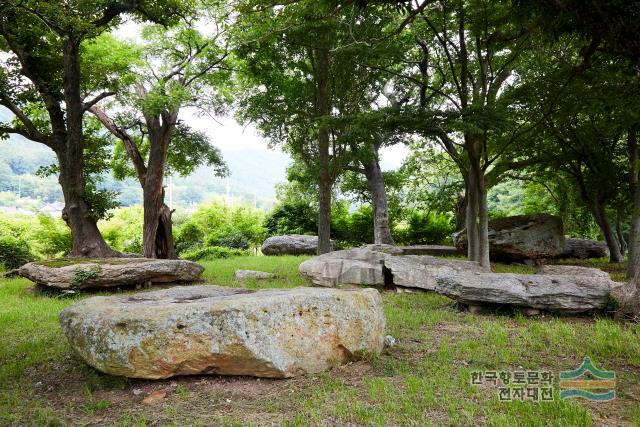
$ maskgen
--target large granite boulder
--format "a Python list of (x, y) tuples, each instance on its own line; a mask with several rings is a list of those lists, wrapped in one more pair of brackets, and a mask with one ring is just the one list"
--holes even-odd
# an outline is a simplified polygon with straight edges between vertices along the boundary
[(266, 239), (261, 248), (263, 255), (317, 255), (318, 240), (318, 236), (302, 235), (284, 235), (282, 236), (274, 236)]
[(486, 304), (496, 304), (564, 313), (575, 313), (588, 312), (605, 306), (608, 302), (611, 291), (618, 285), (607, 278), (582, 275), (554, 275), (542, 274), (528, 275), (510, 274), (480, 273), (478, 274), (463, 274), (438, 277), (435, 291), (470, 306), (480, 306)]
[(575, 239), (571, 238), (569, 239), (565, 239), (565, 243), (563, 251), (556, 258), (566, 259), (571, 258), (581, 259), (600, 258), (609, 257), (609, 248), (605, 242), (583, 239)]
[[(565, 244), (562, 218), (545, 214), (533, 214), (496, 219), (489, 222), (489, 234), (490, 256), (492, 260), (501, 261), (520, 261), (553, 258), (562, 253)], [(466, 253), (467, 249), (467, 236), (466, 229), (454, 235), (454, 241), (457, 248)]]
[(61, 289), (106, 288), (146, 284), (200, 281), (204, 268), (195, 262), (184, 260), (169, 260), (138, 258), (77, 259), (66, 259), (29, 263), (18, 269), (18, 274), (40, 285)]
[(381, 352), (384, 342), (385, 320), (379, 292), (374, 289), (347, 290), (310, 288), (251, 290), (210, 286), (190, 286), (139, 294), (90, 298), (72, 305), (60, 314), (62, 328), (71, 345), (88, 364), (105, 373), (134, 378), (159, 379), (179, 375), (205, 374), (240, 375), (274, 378), (282, 378), (323, 371), (357, 357), (366, 352)]
[(314, 285), (328, 287), (348, 286), (355, 285), (378, 286), (384, 285), (434, 290), (437, 276), (455, 274), (465, 272), (480, 272), (484, 270), (475, 262), (435, 258), (431, 256), (403, 255), (403, 248), (386, 245), (368, 245), (360, 248), (333, 252), (316, 257), (302, 263), (299, 268), (300, 273), (311, 280)]

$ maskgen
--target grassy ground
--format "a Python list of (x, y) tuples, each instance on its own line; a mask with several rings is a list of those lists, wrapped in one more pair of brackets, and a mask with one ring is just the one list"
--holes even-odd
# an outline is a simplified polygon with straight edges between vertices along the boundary
[[(446, 298), (429, 293), (401, 294), (386, 291), (383, 296), (389, 333), (398, 339), (397, 345), (378, 356), (337, 368), (327, 373), (289, 380), (272, 380), (208, 376), (181, 378), (153, 382), (109, 377), (88, 367), (73, 354), (59, 328), (57, 318), (59, 312), (77, 299), (57, 299), (33, 293), (25, 279), (0, 280), (0, 425), (106, 425), (129, 426), (162, 425), (330, 425), (466, 425), (525, 426), (640, 425), (640, 326), (618, 323), (606, 318), (544, 316), (529, 319), (517, 313), (484, 312), (478, 315), (460, 311)], [(547, 370), (555, 372), (575, 369), (588, 354), (599, 368), (617, 371), (617, 399), (607, 403), (559, 400), (557, 388), (553, 402), (501, 402), (493, 385), (471, 386), (471, 373), (475, 371)], [(305, 258), (287, 257), (248, 257), (207, 262), (205, 276), (213, 283), (239, 287), (232, 274), (238, 268), (276, 272), (280, 277), (274, 280), (247, 283), (248, 287), (289, 287), (305, 285), (297, 273), (297, 266)], [(154, 404), (142, 403), (143, 398), (160, 389), (167, 395)], [(532, 272), (530, 268), (496, 265), (498, 271)]]

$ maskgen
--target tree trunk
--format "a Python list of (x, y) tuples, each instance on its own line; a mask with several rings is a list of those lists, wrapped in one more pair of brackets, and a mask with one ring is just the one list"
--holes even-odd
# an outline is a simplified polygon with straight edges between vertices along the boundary
[(593, 211), (594, 217), (604, 236), (610, 251), (610, 263), (618, 263), (623, 262), (624, 258), (622, 255), (618, 241), (616, 237), (610, 221), (606, 212), (606, 207), (605, 203), (596, 197), (593, 203)]
[[(333, 183), (330, 171), (330, 134), (329, 129), (325, 126), (321, 125), (318, 130), (319, 168), (319, 210), (318, 233), (318, 255), (330, 252), (332, 250), (330, 237), (331, 233), (331, 209), (332, 187)], [(326, 48), (319, 48), (315, 50), (315, 76), (317, 88), (317, 114), (318, 118), (330, 116), (329, 95), (329, 50)]]
[(97, 226), (96, 220), (92, 215), (91, 207), (85, 199), (86, 184), (84, 174), (84, 149), (83, 122), (84, 106), (80, 92), (80, 66), (79, 51), (80, 41), (72, 37), (68, 37), (64, 42), (63, 52), (64, 56), (64, 78), (63, 83), (66, 108), (66, 115), (67, 131), (65, 145), (56, 154), (58, 158), (60, 170), (59, 182), (62, 188), (65, 201), (65, 207), (63, 213), (63, 218), (71, 229), (73, 245), (70, 256), (98, 258), (119, 256), (120, 254), (109, 247), (104, 240)]
[(477, 219), (478, 217), (478, 199), (477, 186), (475, 182), (475, 177), (473, 173), (468, 173), (466, 195), (467, 199), (466, 220), (466, 224), (468, 245), (468, 259), (471, 261), (479, 261), (479, 240)]
[(165, 193), (163, 184), (165, 169), (172, 133), (177, 115), (164, 114), (164, 123), (160, 126), (160, 119), (156, 117), (147, 118), (147, 126), (150, 131), (150, 150), (147, 171), (143, 189), (143, 205), (144, 215), (143, 238), (143, 256), (148, 258), (173, 259), (177, 257), (174, 245), (172, 230), (172, 214), (169, 208), (165, 203)]
[(460, 231), (466, 227), (466, 220), (467, 200), (466, 191), (465, 193), (459, 194), (457, 200), (455, 209), (456, 219), (456, 231)]
[(391, 232), (388, 209), (386, 191), (384, 182), (384, 178), (377, 156), (377, 151), (374, 157), (364, 163), (365, 176), (371, 193), (373, 213), (374, 239), (374, 244), (384, 244), (395, 245)]
[(624, 237), (624, 234), (622, 230), (622, 207), (618, 207), (616, 215), (616, 235), (619, 245), (623, 258), (628, 248), (628, 245)]
[(628, 136), (628, 140), (629, 158), (631, 167), (630, 180), (630, 190), (632, 194), (633, 202), (633, 209), (631, 219), (630, 233), (629, 237), (627, 278), (631, 279), (635, 278), (637, 274), (640, 274), (640, 186), (638, 182), (640, 165), (638, 164), (639, 158), (637, 139), (637, 134), (635, 129), (630, 129)]
[(488, 230), (488, 220), (487, 192), (485, 178), (481, 171), (478, 171), (479, 175), (477, 179), (478, 193), (478, 244), (479, 248), (478, 257), (478, 261), (482, 267), (488, 270), (491, 268), (490, 261), (490, 256)]

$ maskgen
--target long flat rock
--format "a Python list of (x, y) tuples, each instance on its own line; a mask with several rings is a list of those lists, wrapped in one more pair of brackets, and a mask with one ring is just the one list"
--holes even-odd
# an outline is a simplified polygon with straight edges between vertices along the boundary
[(603, 277), (582, 275), (566, 275), (538, 274), (532, 275), (518, 274), (477, 273), (479, 274), (462, 274), (438, 277), (435, 291), (467, 305), (499, 304), (565, 313), (578, 313), (587, 312), (601, 308), (608, 302), (611, 291), (616, 286), (615, 282)]
[(62, 328), (71, 345), (88, 364), (105, 373), (134, 378), (159, 379), (179, 375), (205, 374), (240, 375), (274, 378), (282, 378), (328, 370), (332, 366), (358, 357), (366, 352), (381, 352), (384, 342), (385, 321), (379, 292), (374, 289), (347, 290), (310, 288), (252, 290), (212, 286), (189, 286), (123, 296), (93, 297), (72, 305), (60, 314)]
[(18, 270), (18, 274), (40, 285), (60, 289), (108, 288), (153, 283), (193, 282), (201, 280), (201, 275), (205, 269), (195, 262), (184, 260), (169, 260), (138, 258), (79, 259), (70, 258), (57, 260), (29, 263), (23, 266)]

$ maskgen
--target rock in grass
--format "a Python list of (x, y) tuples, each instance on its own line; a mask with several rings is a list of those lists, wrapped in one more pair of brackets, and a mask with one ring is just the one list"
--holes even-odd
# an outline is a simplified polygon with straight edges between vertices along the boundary
[(275, 274), (271, 273), (258, 271), (248, 270), (236, 270), (234, 273), (234, 278), (238, 280), (255, 279), (261, 280), (262, 279), (267, 279), (276, 278)]
[(537, 274), (533, 275), (513, 274), (481, 273), (477, 274), (461, 274), (449, 276), (440, 276), (434, 291), (471, 306), (477, 306), (485, 304), (497, 304), (528, 308), (564, 313), (576, 313), (587, 312), (604, 307), (609, 301), (610, 293), (617, 285), (609, 279), (595, 276), (575, 275), (555, 275)]
[(317, 254), (318, 240), (318, 236), (304, 235), (284, 235), (282, 236), (275, 236), (267, 238), (260, 249), (264, 255), (313, 255)]
[(440, 275), (448, 275), (463, 272), (479, 272), (483, 270), (478, 263), (467, 261), (435, 258), (431, 256), (403, 255), (403, 248), (387, 245), (368, 245), (359, 248), (333, 252), (316, 257), (306, 261), (300, 265), (299, 270), (302, 275), (310, 279), (315, 286), (334, 287), (356, 285), (376, 286), (385, 285), (428, 290), (433, 290), (436, 284), (436, 278)]
[(30, 263), (23, 266), (18, 270), (18, 274), (42, 286), (60, 289), (107, 288), (152, 283), (191, 282), (199, 281), (204, 268), (195, 262), (184, 260), (167, 260), (140, 258), (109, 258), (107, 259), (64, 259)]
[(380, 352), (384, 344), (385, 321), (379, 292), (374, 289), (347, 290), (310, 288), (251, 290), (211, 286), (192, 286), (130, 295), (88, 298), (67, 308), (60, 314), (62, 328), (71, 345), (88, 364), (105, 373), (134, 378), (158, 379), (181, 375), (204, 374), (239, 375), (274, 378), (282, 378), (324, 371), (337, 364), (356, 358), (365, 352)]

